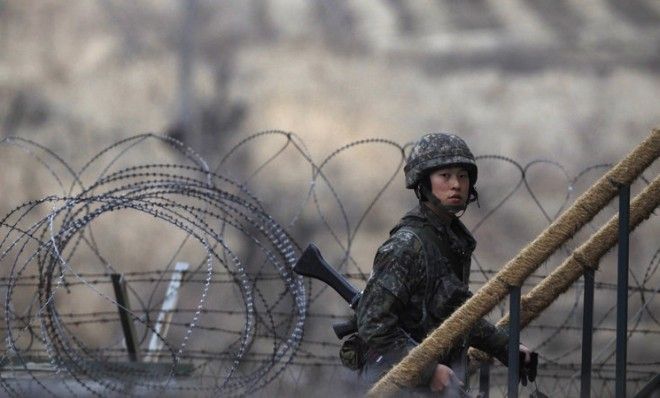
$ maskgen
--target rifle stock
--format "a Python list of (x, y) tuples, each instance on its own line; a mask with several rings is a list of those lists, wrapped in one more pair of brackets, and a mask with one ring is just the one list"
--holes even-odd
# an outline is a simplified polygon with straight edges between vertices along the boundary
[[(356, 308), (362, 293), (353, 286), (331, 266), (324, 260), (318, 248), (311, 242), (301, 255), (293, 269), (297, 274), (317, 279), (323, 282), (335, 290), (349, 305), (352, 309)], [(351, 320), (333, 324), (333, 329), (339, 339), (357, 331), (357, 326), (354, 316)]]
[(294, 267), (294, 270), (297, 274), (314, 278), (319, 280), (325, 283), (331, 287), (347, 302), (354, 308), (353, 302), (360, 293), (360, 292), (347, 281), (337, 272), (323, 259), (319, 250), (315, 245), (310, 243), (301, 256)]

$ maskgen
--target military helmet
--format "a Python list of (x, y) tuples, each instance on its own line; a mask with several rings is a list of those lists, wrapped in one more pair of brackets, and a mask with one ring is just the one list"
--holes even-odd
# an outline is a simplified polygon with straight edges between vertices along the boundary
[(423, 136), (413, 147), (407, 159), (404, 169), (406, 184), (406, 188), (412, 189), (416, 189), (422, 178), (429, 172), (434, 169), (445, 166), (460, 165), (466, 168), (469, 178), (471, 187), (473, 187), (477, 179), (477, 168), (474, 156), (463, 139), (453, 134), (437, 133), (431, 133)]

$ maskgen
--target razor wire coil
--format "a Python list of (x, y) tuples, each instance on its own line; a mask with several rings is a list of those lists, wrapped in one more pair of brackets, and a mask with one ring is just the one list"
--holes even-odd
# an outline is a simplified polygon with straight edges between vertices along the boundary
[[(329, 245), (339, 251), (337, 270), (357, 282), (367, 280), (369, 270), (352, 255), (354, 241), (369, 214), (400, 172), (409, 146), (378, 138), (361, 140), (340, 147), (315, 163), (301, 138), (291, 132), (265, 131), (246, 138), (227, 151), (214, 172), (195, 152), (174, 140), (150, 134), (123, 139), (96, 154), (77, 172), (61, 158), (43, 146), (21, 138), (4, 139), (0, 143), (21, 149), (50, 175), (62, 192), (26, 202), (7, 213), (1, 222), (0, 264), (10, 264), (8, 275), (0, 276), (0, 287), (5, 288), (3, 323), (6, 347), (0, 365), (25, 374), (47, 395), (60, 396), (31, 365), (33, 360), (48, 361), (70, 395), (118, 396), (135, 391), (186, 391), (201, 395), (244, 396), (264, 389), (291, 368), (338, 368), (337, 341), (303, 336), (304, 326), (313, 320), (343, 319), (348, 313), (332, 311), (319, 304), (328, 288), (296, 276), (291, 270), (305, 242), (298, 242), (291, 233), (304, 221), (303, 208), (311, 204), (317, 217), (315, 223), (329, 234)], [(169, 262), (155, 270), (121, 270), (105, 257), (94, 224), (116, 213), (136, 213), (150, 217), (185, 236)], [(609, 165), (588, 166), (571, 178), (564, 166), (554, 160), (534, 160), (524, 165), (506, 156), (481, 155), (476, 161), (509, 164), (517, 171), (515, 184), (471, 228), (475, 234), (524, 187), (544, 221), (550, 222), (566, 207), (582, 177)], [(399, 160), (358, 217), (350, 217), (338, 189), (328, 175), (328, 165), (357, 146), (370, 148), (379, 145), (393, 148)], [(141, 328), (139, 343), (144, 345), (148, 334), (156, 334), (165, 347), (149, 354), (170, 365), (166, 372), (126, 365), (126, 349), (121, 346), (121, 337), (102, 347), (90, 346), (78, 336), (81, 327), (119, 324), (116, 300), (104, 291), (113, 273), (121, 273), (135, 302), (128, 310), (133, 322)], [(308, 186), (289, 221), (276, 221), (264, 203), (247, 187), (288, 149), (309, 166)], [(176, 343), (158, 334), (156, 316), (163, 299), (158, 293), (175, 272), (172, 262), (189, 241), (196, 242), (202, 253), (199, 261), (183, 275), (183, 283), (196, 291), (196, 303), (165, 312), (173, 318), (166, 322), (179, 338)], [(659, 323), (650, 306), (658, 289), (652, 284), (660, 262), (657, 250), (639, 278), (633, 274), (628, 294), (638, 296), (642, 306), (635, 316), (628, 335), (660, 335)], [(566, 190), (557, 211), (546, 210), (530, 183), (530, 169), (545, 167), (558, 169), (564, 177)], [(244, 179), (229, 179), (233, 171), (225, 167), (242, 147), (275, 137), (285, 141)], [(562, 332), (582, 330), (574, 321), (580, 307), (578, 293), (569, 310), (553, 324), (533, 323), (528, 327), (544, 336), (533, 349), (543, 350), (556, 343)], [(177, 153), (183, 163), (152, 163), (118, 167), (132, 152), (155, 141)], [(544, 353), (543, 378), (570, 381), (576, 368), (571, 359), (579, 348), (571, 347), (553, 354)], [(60, 299), (83, 288), (116, 310), (79, 312), (68, 311), (59, 304)], [(603, 390), (613, 379), (608, 347), (594, 365), (595, 378), (602, 381)], [(630, 361), (632, 371), (628, 381), (640, 382), (659, 368), (657, 361)], [(232, 291), (241, 304), (226, 309), (209, 302), (209, 295), (220, 290)], [(75, 263), (78, 250), (93, 252), (102, 271), (89, 271)], [(214, 350), (196, 346), (201, 333), (219, 337), (227, 344)], [(22, 385), (0, 373), (0, 384), (9, 396), (22, 396)], [(605, 323), (614, 309), (610, 306), (594, 324), (594, 332), (612, 335), (614, 329)], [(252, 263), (232, 237), (237, 234), (263, 257)], [(495, 273), (475, 255), (472, 273), (486, 280)], [(175, 373), (182, 363), (192, 364), (194, 370), (189, 379), (201, 382), (180, 383)], [(19, 305), (21, 289), (35, 292), (30, 305)], [(331, 199), (339, 214), (326, 214), (320, 201)], [(596, 282), (598, 290), (616, 290), (614, 283)], [(152, 289), (147, 297), (136, 290), (144, 284)], [(325, 187), (330, 195), (321, 198), (318, 188)], [(223, 325), (232, 318), (243, 318), (242, 322)], [(543, 272), (533, 275), (530, 281), (544, 277)]]

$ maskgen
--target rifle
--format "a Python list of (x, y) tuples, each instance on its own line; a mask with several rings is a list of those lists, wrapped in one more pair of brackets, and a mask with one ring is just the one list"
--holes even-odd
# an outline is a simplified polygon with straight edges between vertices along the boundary
[[(304, 251), (296, 263), (293, 269), (297, 274), (313, 278), (322, 281), (338, 293), (349, 305), (351, 309), (355, 310), (361, 297), (362, 293), (353, 286), (331, 266), (324, 260), (318, 248), (314, 244), (310, 243)], [(357, 332), (357, 324), (354, 316), (350, 320), (333, 324), (333, 329), (337, 337), (341, 339), (350, 334)]]

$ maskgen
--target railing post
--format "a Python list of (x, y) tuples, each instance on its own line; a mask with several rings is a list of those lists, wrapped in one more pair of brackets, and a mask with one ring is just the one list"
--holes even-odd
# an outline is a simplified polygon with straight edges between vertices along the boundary
[(626, 372), (627, 350), (627, 329), (628, 307), (628, 284), (629, 262), (629, 221), (630, 199), (630, 186), (625, 184), (620, 186), (619, 193), (619, 230), (618, 253), (617, 308), (617, 327), (616, 350), (616, 378), (615, 389), (617, 398), (625, 398), (626, 394)]
[(139, 351), (135, 332), (133, 322), (129, 313), (130, 306), (126, 289), (126, 283), (123, 277), (119, 274), (111, 274), (112, 283), (114, 288), (119, 313), (125, 340), (125, 343), (130, 361), (135, 362), (139, 361)]
[(509, 333), (508, 362), (508, 398), (518, 398), (519, 369), (520, 363), (519, 364), (520, 326), (520, 311), (521, 287), (515, 286), (511, 289), (510, 296), (509, 314), (510, 312)]
[(588, 268), (584, 274), (584, 288), (583, 321), (582, 326), (583, 330), (582, 339), (581, 379), (581, 389), (580, 398), (589, 398), (591, 390), (592, 349), (593, 321), (594, 293), (594, 269)]
[(479, 389), (481, 398), (489, 398), (490, 384), (490, 363), (485, 362), (480, 365), (479, 382)]

